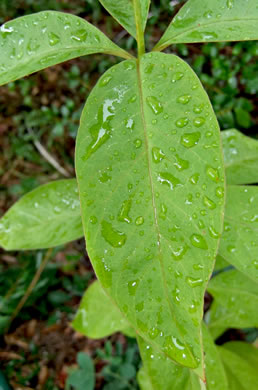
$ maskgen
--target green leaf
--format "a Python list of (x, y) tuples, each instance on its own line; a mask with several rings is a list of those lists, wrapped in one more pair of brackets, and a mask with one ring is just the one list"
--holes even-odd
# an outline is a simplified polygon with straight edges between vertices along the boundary
[(150, 53), (142, 57), (139, 68), (134, 60), (123, 62), (108, 70), (93, 90), (83, 111), (77, 142), (76, 155), (76, 166), (87, 249), (97, 275), (102, 285), (137, 332), (147, 341), (181, 364), (195, 368), (202, 359), (200, 326), (203, 309), (203, 295), (212, 270), (222, 225), (224, 178), (218, 125), (207, 96), (196, 76), (186, 63), (176, 56), (159, 53)]
[(244, 275), (236, 270), (222, 272), (210, 280), (208, 287), (208, 292), (212, 295), (214, 299), (207, 319), (210, 328), (224, 327), (225, 328), (237, 328), (254, 327), (258, 325), (257, 309), (258, 303), (258, 293), (257, 286), (254, 282)]
[(72, 325), (75, 330), (90, 338), (95, 339), (103, 338), (109, 336), (114, 333), (120, 331), (131, 336), (134, 336), (133, 331), (129, 327), (128, 323), (121, 313), (106, 294), (98, 281), (96, 281), (87, 289), (82, 300), (78, 311)]
[(131, 56), (112, 42), (99, 30), (83, 19), (70, 14), (51, 11), (45, 11), (31, 15), (18, 18), (1, 26), (0, 31), (0, 45), (1, 49), (0, 68), (0, 85), (7, 83), (45, 68), (73, 58), (89, 54), (98, 53), (103, 53), (115, 55), (130, 59)]
[(258, 280), (258, 255), (257, 251), (258, 245), (258, 187), (252, 186), (227, 186), (227, 197), (225, 215), (224, 230), (220, 244), (219, 251), (220, 256), (249, 277), (256, 281)]
[(258, 39), (258, 32), (257, 28), (258, 18), (257, 0), (206, 0), (203, 2), (199, 0), (188, 0), (175, 17), (154, 49), (155, 50), (163, 50), (168, 46), (175, 43), (210, 42), (227, 41), (235, 41), (254, 40)]
[(71, 387), (77, 390), (93, 390), (95, 386), (95, 370), (93, 362), (89, 355), (85, 353), (81, 352), (79, 352), (77, 356), (77, 360), (79, 367), (80, 368), (76, 370), (71, 373), (68, 378), (66, 382), (66, 389), (70, 389), (70, 385)]
[(240, 132), (234, 129), (230, 129), (232, 130), (222, 131), (222, 138), (224, 155), (226, 174), (227, 180), (227, 184), (247, 184), (258, 183), (258, 141), (244, 135)]
[(214, 271), (219, 271), (231, 265), (219, 255), (216, 258), (216, 262), (215, 264)]
[(230, 386), (230, 390), (248, 390), (257, 388), (257, 377), (258, 355), (258, 350), (253, 346), (249, 344), (241, 342), (230, 342), (223, 345), (223, 347), (218, 348), (224, 365)]
[(99, 0), (100, 2), (117, 21), (136, 39), (136, 29), (135, 12), (134, 8), (137, 3), (139, 4), (141, 13), (141, 18), (142, 23), (141, 27), (143, 32), (146, 25), (148, 14), (150, 4), (150, 0), (122, 0), (118, 1), (110, 0)]
[(25, 195), (10, 208), (0, 220), (0, 245), (7, 250), (24, 250), (48, 248), (64, 244), (77, 239), (83, 236), (77, 184), (75, 179), (54, 181), (39, 187)]
[(206, 378), (207, 386), (206, 388), (202, 382), (194, 372), (195, 371), (175, 365), (172, 361), (156, 351), (151, 346), (147, 344), (140, 338), (138, 340), (141, 355), (143, 362), (143, 367), (138, 376), (139, 383), (142, 390), (196, 390), (201, 390), (205, 389), (210, 390), (229, 390), (225, 371), (218, 351), (205, 325), (203, 324), (202, 328), (205, 356)]

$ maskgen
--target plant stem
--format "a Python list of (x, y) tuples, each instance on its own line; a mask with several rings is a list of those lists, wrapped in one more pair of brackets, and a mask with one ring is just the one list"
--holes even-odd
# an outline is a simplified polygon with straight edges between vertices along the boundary
[(20, 301), (15, 310), (11, 318), (9, 324), (9, 328), (13, 321), (17, 316), (23, 307), (37, 283), (49, 260), (52, 254), (53, 249), (51, 247), (47, 252), (40, 265), (27, 290), (25, 294)]
[(145, 53), (145, 49), (144, 34), (142, 27), (142, 18), (141, 14), (140, 1), (142, 0), (133, 0), (133, 4), (134, 10), (135, 20), (137, 36), (138, 54), (139, 57), (143, 55)]

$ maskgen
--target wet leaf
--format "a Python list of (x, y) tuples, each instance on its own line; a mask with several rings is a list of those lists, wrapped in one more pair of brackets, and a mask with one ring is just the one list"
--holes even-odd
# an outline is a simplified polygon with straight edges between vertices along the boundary
[(138, 375), (138, 379), (141, 390), (195, 390), (201, 390), (205, 389), (210, 390), (229, 390), (225, 372), (219, 353), (204, 323), (202, 327), (205, 357), (206, 377), (206, 389), (205, 387), (193, 370), (176, 365), (169, 359), (165, 357), (143, 341), (142, 339), (138, 339), (138, 341), (143, 362), (143, 367)]
[(227, 180), (227, 184), (247, 184), (258, 183), (258, 141), (244, 135), (240, 132), (234, 129), (229, 130), (221, 132), (222, 137), (224, 156), (225, 165)]
[(0, 46), (1, 50), (0, 67), (0, 85), (4, 84), (48, 67), (68, 60), (74, 58), (89, 54), (100, 53), (112, 54), (126, 58), (131, 56), (121, 49), (112, 42), (99, 30), (83, 19), (67, 13), (63, 13), (52, 11), (45, 11), (31, 15), (21, 17), (0, 26)]
[(24, 250), (48, 248), (64, 244), (77, 239), (83, 236), (77, 185), (75, 179), (54, 181), (39, 187), (23, 196), (20, 200), (15, 203), (0, 220), (0, 245), (7, 250)]
[(156, 46), (154, 50), (162, 50), (174, 43), (210, 42), (227, 41), (237, 41), (254, 40), (258, 39), (258, 32), (257, 28), (258, 18), (257, 0), (206, 0), (204, 3), (199, 0), (188, 0), (175, 17), (161, 39)]
[(249, 277), (256, 281), (258, 280), (258, 187), (252, 186), (227, 186), (227, 197), (225, 213), (224, 230), (220, 244), (219, 251), (219, 255), (239, 270), (244, 273)]
[(100, 339), (109, 336), (114, 333), (119, 331), (133, 337), (133, 331), (129, 327), (128, 323), (116, 306), (112, 302), (110, 298), (106, 294), (98, 281), (96, 281), (87, 289), (81, 302), (77, 313), (72, 325), (75, 330), (92, 339)]
[(241, 328), (254, 327), (258, 325), (257, 307), (258, 305), (258, 294), (257, 285), (251, 280), (237, 270), (231, 270), (222, 272), (210, 280), (208, 287), (208, 291), (214, 298), (209, 314), (207, 318), (210, 328), (222, 327), (227, 328)]
[(143, 55), (139, 70), (135, 61), (127, 61), (115, 66), (106, 72), (93, 90), (84, 109), (77, 141), (76, 166), (87, 249), (97, 275), (102, 285), (137, 332), (148, 342), (181, 364), (192, 367), (196, 367), (202, 359), (200, 326), (203, 308), (203, 295), (212, 270), (222, 225), (224, 180), (219, 137), (219, 128), (206, 94), (196, 76), (186, 63), (175, 56), (156, 53)]
[(135, 13), (134, 8), (136, 4), (140, 5), (141, 16), (142, 22), (142, 30), (144, 31), (147, 20), (150, 3), (150, 0), (122, 0), (118, 1), (110, 0), (100, 0), (100, 2), (108, 11), (132, 36), (136, 38), (136, 30)]
[(241, 342), (230, 342), (223, 345), (223, 347), (218, 348), (224, 365), (230, 386), (230, 390), (245, 390), (256, 389), (257, 385), (257, 376), (258, 356), (258, 352), (257, 348), (249, 344)]

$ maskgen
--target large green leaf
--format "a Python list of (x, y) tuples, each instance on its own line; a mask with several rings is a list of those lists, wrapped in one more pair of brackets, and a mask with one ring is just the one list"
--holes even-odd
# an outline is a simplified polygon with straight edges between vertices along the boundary
[(137, 35), (136, 30), (135, 11), (134, 7), (139, 4), (141, 13), (141, 17), (142, 25), (141, 24), (142, 31), (144, 31), (147, 20), (150, 3), (150, 0), (122, 0), (118, 1), (110, 0), (99, 0), (100, 2), (117, 21), (134, 37), (136, 38)]
[(223, 345), (223, 347), (218, 348), (224, 365), (230, 386), (230, 390), (255, 390), (257, 387), (257, 378), (258, 356), (258, 350), (253, 346), (249, 344), (241, 342), (230, 342)]
[(258, 318), (257, 314), (258, 300), (258, 291), (256, 283), (251, 280), (237, 270), (229, 270), (231, 271), (222, 272), (210, 280), (208, 287), (208, 291), (214, 298), (208, 318), (209, 326), (211, 328), (221, 327), (232, 328), (236, 328), (253, 327), (258, 326)]
[(221, 132), (222, 137), (224, 156), (225, 165), (227, 180), (227, 184), (247, 184), (258, 183), (258, 140), (253, 139), (244, 135), (240, 132), (234, 129), (229, 130)]
[(205, 325), (202, 326), (204, 350), (205, 351), (206, 387), (204, 385), (192, 370), (175, 365), (172, 361), (152, 348), (152, 346), (147, 344), (139, 337), (138, 341), (143, 362), (143, 368), (139, 374), (138, 379), (141, 389), (142, 390), (196, 390), (201, 390), (205, 389), (210, 390), (229, 390), (225, 371), (218, 351)]
[(96, 281), (87, 289), (81, 302), (77, 313), (72, 325), (75, 330), (92, 339), (97, 339), (109, 336), (115, 332), (119, 331), (132, 336), (133, 332), (129, 328), (128, 323), (121, 313), (106, 294), (98, 281)]
[(99, 30), (83, 19), (70, 14), (51, 11), (45, 11), (31, 15), (18, 18), (1, 26), (0, 31), (0, 46), (1, 50), (0, 65), (0, 85), (4, 84), (45, 68), (70, 59), (88, 54), (99, 53), (104, 53), (116, 55), (126, 58), (132, 57), (117, 46), (111, 41)]
[(153, 50), (162, 50), (171, 44), (178, 43), (206, 42), (255, 40), (258, 39), (258, 31), (257, 27), (258, 19), (258, 9), (257, 0), (207, 0), (203, 1), (197, 0), (188, 0), (186, 4), (181, 8), (156, 46)]
[(23, 196), (19, 201), (14, 204), (0, 220), (0, 246), (7, 250), (24, 250), (45, 248), (57, 246), (79, 238), (83, 236), (77, 184), (75, 179), (55, 181), (41, 186)]
[(256, 281), (258, 280), (258, 187), (252, 186), (227, 186), (227, 196), (225, 216), (224, 230), (220, 244), (219, 251), (220, 256), (224, 258), (228, 262), (236, 267), (240, 271), (244, 273), (251, 278)]
[(123, 62), (108, 70), (93, 90), (83, 112), (76, 146), (76, 167), (87, 247), (88, 252), (99, 280), (131, 324), (146, 341), (154, 345), (173, 359), (186, 366), (196, 367), (202, 359), (200, 326), (203, 309), (203, 295), (212, 270), (222, 225), (224, 177), (219, 137), (219, 128), (207, 96), (196, 76), (186, 63), (175, 56), (158, 53), (150, 53), (142, 57), (139, 68), (134, 60)]

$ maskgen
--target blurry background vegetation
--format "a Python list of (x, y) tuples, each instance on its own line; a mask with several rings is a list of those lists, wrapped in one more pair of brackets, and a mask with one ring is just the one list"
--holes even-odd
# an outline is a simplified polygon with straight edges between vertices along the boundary
[[(90, 341), (74, 333), (69, 326), (84, 291), (94, 275), (85, 250), (84, 242), (81, 240), (63, 247), (52, 250), (51, 259), (23, 309), (16, 317), (7, 331), (11, 317), (43, 260), (46, 251), (4, 253), (0, 248), (0, 335), (0, 388), (3, 372), (15, 389), (64, 389), (66, 380), (73, 370), (90, 370), (77, 364), (79, 351), (84, 351), (92, 357), (96, 373), (96, 389), (115, 390), (138, 389), (135, 377), (140, 361), (135, 341), (117, 334), (107, 340)], [(81, 112), (87, 97), (101, 74), (120, 60), (111, 56), (91, 55), (50, 68), (0, 88), (0, 216), (22, 195), (43, 183), (64, 177), (42, 155), (37, 149), (38, 145), (46, 149), (55, 160), (65, 169), (67, 176), (74, 177), (74, 146)], [(240, 42), (242, 43), (194, 44), (173, 46), (165, 51), (178, 54), (192, 66), (200, 78), (211, 100), (222, 130), (235, 127), (250, 136), (257, 138), (258, 47), (257, 42)], [(0, 0), (0, 24), (17, 17), (48, 9), (73, 13), (86, 19), (98, 27), (120, 46), (132, 52), (136, 52), (136, 43), (106, 12), (96, 0)], [(151, 7), (146, 34), (146, 49), (151, 50), (175, 13), (185, 1), (154, 0)], [(249, 336), (239, 332), (230, 332), (229, 338), (243, 339)], [(76, 390), (86, 390), (75, 387)]]

